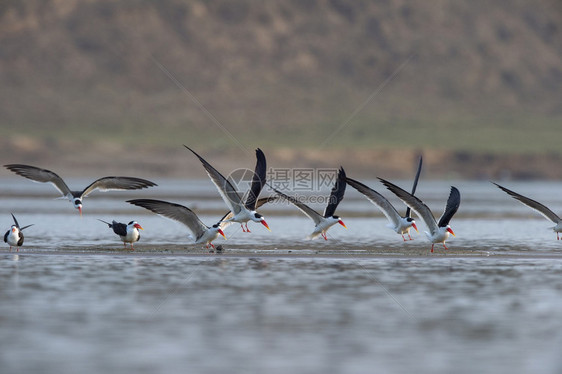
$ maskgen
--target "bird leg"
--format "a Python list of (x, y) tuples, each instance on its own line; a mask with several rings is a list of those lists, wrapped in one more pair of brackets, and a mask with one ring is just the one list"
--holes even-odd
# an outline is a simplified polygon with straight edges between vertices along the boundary
[(444, 242), (443, 245), (443, 246), (445, 250), (448, 250), (448, 248), (445, 244)]
[(405, 243), (406, 240), (403, 234), (401, 234), (403, 240)]
[(557, 240), (560, 240), (558, 231), (557, 234)]
[(323, 238), (327, 241), (327, 237), (325, 232), (322, 232), (321, 234)]
[(432, 244), (431, 251), (432, 254), (434, 251), (434, 244)]
[(408, 236), (410, 241), (414, 240), (413, 239), (413, 237), (412, 239), (410, 235), (408, 231)]
[(250, 233), (250, 231), (248, 227), (248, 222), (245, 223), (246, 228), (246, 232), (249, 233)]

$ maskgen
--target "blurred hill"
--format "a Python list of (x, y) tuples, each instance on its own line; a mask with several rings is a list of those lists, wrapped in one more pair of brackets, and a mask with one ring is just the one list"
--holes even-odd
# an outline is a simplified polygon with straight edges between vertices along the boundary
[(49, 1), (7, 0), (0, 2), (0, 153), (6, 162), (34, 162), (56, 170), (59, 165), (76, 174), (94, 168), (151, 168), (164, 175), (185, 175), (184, 164), (189, 160), (180, 144), (187, 144), (226, 163), (237, 159), (249, 160), (254, 147), (263, 147), (276, 163), (312, 165), (343, 164), (363, 174), (375, 169), (400, 174), (407, 163), (406, 175), (411, 174), (411, 162), (420, 151), (427, 155), (434, 174), (489, 178), (503, 173), (523, 177), (562, 177), (560, 142), (562, 131), (562, 3), (556, 0), (453, 1), (409, 2), (400, 0), (362, 1), (326, 0), (300, 0), (277, 2), (233, 1), (161, 1), (53, 0)]

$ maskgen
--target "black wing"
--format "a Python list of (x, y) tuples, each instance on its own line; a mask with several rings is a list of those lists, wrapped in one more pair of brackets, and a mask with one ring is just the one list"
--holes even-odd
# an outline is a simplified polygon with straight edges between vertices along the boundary
[(188, 208), (179, 204), (164, 201), (148, 199), (136, 199), (134, 200), (128, 200), (127, 202), (134, 205), (142, 207), (155, 213), (184, 224), (193, 234), (196, 240), (200, 238), (205, 233), (209, 227), (204, 224), (197, 216), (195, 213)]
[[(418, 167), (414, 181), (411, 194), (414, 195), (417, 187), (418, 182), (421, 172), (423, 160), (421, 154), (420, 157)], [(411, 208), (409, 207), (407, 207), (405, 217), (411, 217)]]
[(9, 230), (5, 233), (4, 238), (4, 242), (7, 243), (7, 240), (10, 230)]
[(15, 224), (18, 229), (20, 229), (19, 223), (18, 222), (16, 218), (13, 214), (12, 212), (11, 214), (12, 216)]
[(190, 151), (199, 159), (211, 180), (217, 188), (219, 193), (231, 211), (237, 214), (241, 211), (242, 202), (240, 197), (236, 190), (228, 180), (217, 170), (204, 159), (194, 151), (190, 148), (184, 145), (184, 147)]
[(45, 183), (50, 183), (64, 196), (71, 194), (71, 191), (62, 178), (55, 173), (49, 170), (40, 168), (34, 166), (19, 164), (10, 164), (8, 165), (4, 165), (7, 169), (23, 177), (27, 178), (36, 182)]
[(427, 205), (420, 200), (420, 199), (392, 183), (388, 181), (381, 178), (377, 178), (405, 204), (413, 210), (425, 223), (432, 234), (435, 233), (438, 228), (437, 223), (431, 211)]
[(121, 236), (126, 236), (127, 234), (127, 225), (123, 223), (115, 222), (117, 221), (112, 221), (111, 228), (112, 228), (114, 233)]
[(338, 205), (340, 203), (344, 196), (347, 183), (346, 182), (346, 175), (343, 167), (340, 167), (337, 178), (336, 182), (333, 188), (332, 188), (328, 204), (324, 212), (323, 218), (325, 218), (333, 216)]
[(557, 224), (562, 220), (558, 216), (551, 210), (542, 204), (536, 201), (519, 194), (506, 188), (494, 183), (496, 186), (517, 200), (533, 209), (537, 211), (546, 218)]
[(457, 211), (460, 205), (461, 198), (459, 190), (456, 187), (452, 186), (448, 200), (446, 205), (445, 210), (438, 223), (438, 227), (444, 227), (448, 225), (451, 219)]
[(257, 160), (252, 180), (250, 191), (245, 203), (245, 207), (251, 211), (256, 210), (256, 202), (262, 189), (266, 182), (266, 173), (267, 169), (266, 164), (266, 159), (264, 154), (259, 147), (256, 151), (256, 156)]
[(96, 189), (101, 191), (118, 190), (135, 190), (142, 189), (150, 187), (157, 186), (157, 184), (153, 182), (143, 179), (134, 177), (114, 176), (110, 176), (101, 178), (95, 181), (83, 190), (80, 196), (85, 197), (86, 196)]

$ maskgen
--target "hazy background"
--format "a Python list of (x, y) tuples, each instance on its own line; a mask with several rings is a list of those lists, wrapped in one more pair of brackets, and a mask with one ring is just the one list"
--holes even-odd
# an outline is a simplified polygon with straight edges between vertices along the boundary
[(79, 176), (135, 173), (141, 176), (205, 177), (199, 162), (180, 145), (190, 145), (224, 171), (254, 164), (253, 148), (263, 148), (272, 167), (345, 167), (352, 175), (398, 177), (411, 176), (418, 153), (425, 154), (424, 177), (503, 178), (562, 178), (562, 2), (555, 0), (458, 1), (438, 0), (428, 2), (316, 0), (278, 1), (85, 1), (59, 0), (45, 1), (5, 0), (0, 2), (0, 148), (2, 164), (16, 162), (32, 163), (62, 173)]

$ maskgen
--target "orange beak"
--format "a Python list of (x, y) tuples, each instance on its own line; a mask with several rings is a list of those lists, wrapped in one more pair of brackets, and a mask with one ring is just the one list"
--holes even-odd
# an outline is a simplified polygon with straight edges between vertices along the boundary
[(141, 225), (137, 223), (137, 224), (134, 225), (135, 228), (142, 230), (144, 230), (141, 226)]
[(412, 223), (412, 227), (416, 230), (416, 232), (420, 233), (419, 232), (415, 223)]
[(219, 227), (218, 232), (222, 237), (223, 235), (223, 237), (226, 241), (227, 239), (223, 231), (222, 231)]
[(343, 226), (343, 227), (347, 229), (347, 228), (343, 221), (340, 219), (338, 222), (339, 224)]
[(454, 236), (456, 236), (451, 228), (447, 228), (447, 231)]
[(16, 232), (16, 228), (14, 228), (16, 227), (12, 228), (12, 232), (15, 233)]
[(264, 225), (270, 232), (271, 230), (265, 220), (261, 220), (262, 225)]

